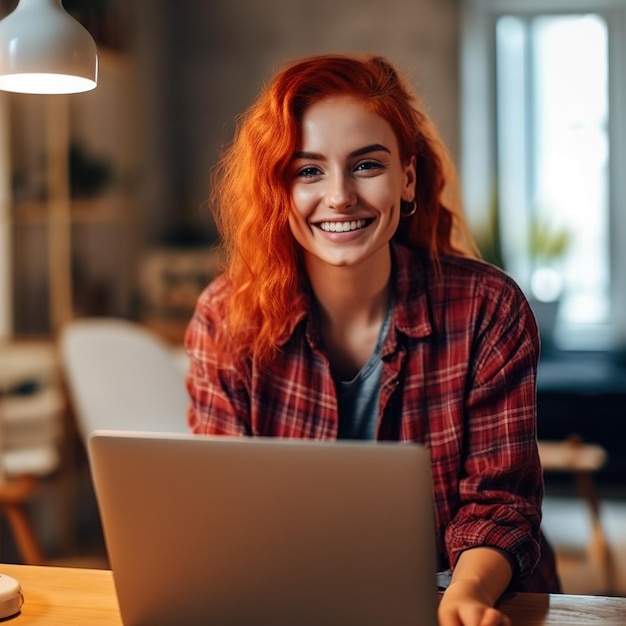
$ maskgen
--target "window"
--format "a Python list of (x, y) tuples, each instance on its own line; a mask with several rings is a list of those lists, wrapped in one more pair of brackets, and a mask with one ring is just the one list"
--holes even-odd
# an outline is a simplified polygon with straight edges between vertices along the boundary
[(470, 223), (480, 228), (493, 210), (497, 212), (505, 266), (532, 300), (560, 299), (556, 338), (561, 347), (598, 348), (616, 344), (626, 333), (624, 282), (626, 259), (618, 234), (626, 235), (626, 186), (620, 173), (626, 168), (624, 126), (620, 112), (626, 110), (626, 99), (617, 61), (624, 51), (619, 49), (626, 31), (626, 2), (577, 2), (569, 0), (469, 0), (465, 1), (462, 67), (463, 105), (462, 179)]

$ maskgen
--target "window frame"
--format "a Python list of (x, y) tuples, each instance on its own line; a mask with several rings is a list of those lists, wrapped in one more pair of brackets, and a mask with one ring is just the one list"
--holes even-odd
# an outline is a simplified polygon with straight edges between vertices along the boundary
[(461, 103), (461, 133), (460, 170), (465, 208), (470, 225), (477, 228), (488, 219), (491, 192), (494, 188), (497, 169), (496, 50), (496, 22), (501, 16), (512, 15), (525, 18), (566, 14), (599, 14), (606, 20), (608, 30), (609, 100), (609, 229), (610, 313), (606, 324), (562, 325), (557, 330), (558, 345), (565, 349), (614, 349), (626, 346), (626, 242), (620, 243), (620, 234), (626, 239), (626, 176), (619, 173), (626, 171), (626, 105), (626, 0), (463, 0), (462, 7), (460, 61)]

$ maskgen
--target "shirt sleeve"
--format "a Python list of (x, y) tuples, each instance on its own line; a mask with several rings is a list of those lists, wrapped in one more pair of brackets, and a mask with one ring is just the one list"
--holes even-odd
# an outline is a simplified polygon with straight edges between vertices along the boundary
[(504, 551), (509, 555), (515, 567), (513, 584), (528, 578), (539, 560), (541, 505), (543, 494), (543, 481), (536, 440), (536, 373), (539, 351), (538, 330), (530, 306), (517, 286), (506, 280), (496, 297), (496, 289), (476, 299), (477, 307), (475, 314), (474, 357), (468, 386), (465, 422), (465, 454), (459, 486), (459, 509), (445, 531), (446, 548), (452, 568), (465, 549), (481, 545), (488, 545)]
[(187, 420), (190, 430), (197, 434), (213, 434), (237, 436), (250, 434), (249, 423), (250, 406), (248, 385), (246, 384), (245, 367), (237, 367), (233, 364), (223, 365), (217, 355), (215, 338), (216, 330), (222, 322), (219, 312), (219, 300), (217, 288), (210, 286), (198, 299), (194, 314), (187, 328), (185, 336), (185, 348), (190, 360), (190, 365), (186, 380), (186, 384), (190, 399), (187, 412)]

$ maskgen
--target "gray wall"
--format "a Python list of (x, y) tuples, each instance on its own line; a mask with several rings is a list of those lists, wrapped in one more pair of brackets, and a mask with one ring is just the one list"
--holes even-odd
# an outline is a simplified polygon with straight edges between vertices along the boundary
[(459, 152), (459, 96), (458, 69), (459, 6), (456, 0), (287, 0), (136, 0), (137, 53), (139, 58), (141, 129), (143, 140), (142, 196), (146, 241), (150, 243), (171, 232), (177, 224), (191, 224), (195, 231), (212, 232), (205, 202), (209, 189), (209, 172), (216, 159), (221, 145), (231, 137), (234, 117), (250, 104), (265, 81), (284, 63), (302, 55), (329, 52), (384, 54), (400, 68), (421, 94), (454, 158)]

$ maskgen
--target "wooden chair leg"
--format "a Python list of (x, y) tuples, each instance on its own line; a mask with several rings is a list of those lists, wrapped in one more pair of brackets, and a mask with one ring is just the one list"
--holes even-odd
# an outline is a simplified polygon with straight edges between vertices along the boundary
[(587, 546), (587, 553), (590, 561), (600, 569), (604, 577), (605, 595), (611, 595), (615, 593), (615, 565), (612, 552), (602, 524), (600, 499), (592, 476), (605, 465), (607, 453), (601, 446), (592, 444), (584, 444), (578, 435), (571, 435), (566, 440), (557, 443), (551, 442), (539, 442), (539, 452), (544, 471), (554, 471), (570, 473), (574, 478), (578, 493), (588, 510), (591, 524), (591, 534)]
[(24, 564), (33, 565), (43, 565), (45, 562), (45, 558), (32, 526), (31, 521), (25, 506), (22, 504), (7, 504), (3, 507), (3, 511), (13, 534), (16, 544)]
[(40, 565), (45, 563), (45, 558), (31, 522), (27, 506), (38, 488), (38, 482), (36, 478), (27, 475), (23, 475), (10, 479), (0, 481), (0, 508), (7, 521), (14, 538), (17, 548), (24, 563), (31, 565)]
[(600, 502), (593, 478), (588, 472), (577, 472), (575, 476), (577, 487), (582, 499), (586, 503), (589, 510), (591, 525), (591, 535), (588, 547), (589, 555), (593, 562), (597, 563), (603, 573), (605, 586), (604, 595), (613, 595), (615, 591), (615, 567), (612, 553), (602, 523)]

